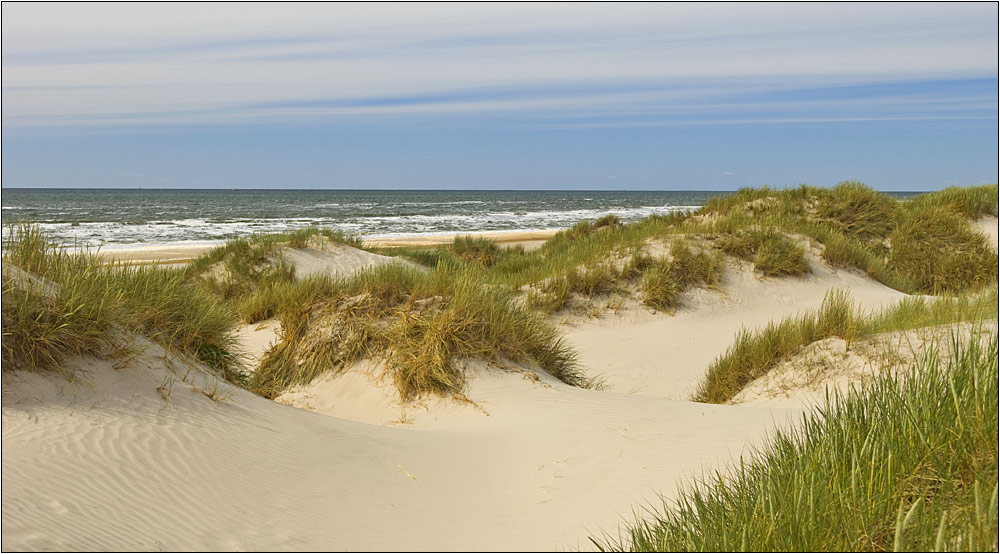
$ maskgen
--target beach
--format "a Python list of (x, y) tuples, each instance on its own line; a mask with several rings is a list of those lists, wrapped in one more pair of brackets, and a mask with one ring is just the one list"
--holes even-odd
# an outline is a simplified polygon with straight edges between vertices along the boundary
[[(654, 309), (633, 298), (592, 314), (567, 308), (546, 316), (597, 386), (573, 386), (526, 361), (465, 358), (456, 361), (466, 379), (459, 394), (428, 394), (403, 399), (382, 359), (364, 357), (286, 389), (272, 401), (226, 381), (196, 359), (139, 336), (124, 360), (71, 355), (60, 362), (60, 374), (6, 370), (3, 375), (3, 550), (466, 550), (497, 551), (594, 549), (590, 537), (618, 536), (626, 519), (676, 498), (686, 482), (754, 456), (776, 430), (792, 428), (823, 399), (826, 389), (844, 391), (868, 378), (876, 365), (872, 358), (851, 358), (858, 368), (803, 378), (809, 352), (798, 354), (781, 369), (784, 389), (773, 382), (753, 382), (743, 395), (723, 404), (691, 401), (713, 360), (725, 354), (741, 331), (755, 332), (778, 320), (822, 309), (831, 290), (844, 291), (864, 313), (888, 308), (912, 296), (885, 285), (858, 269), (831, 266), (817, 240), (802, 239), (806, 274), (763, 278), (752, 262), (726, 256), (719, 281), (682, 290), (674, 309)], [(347, 277), (394, 261), (387, 255), (340, 244), (308, 242), (303, 247), (281, 246), (284, 258), (301, 272)], [(101, 252), (107, 261), (182, 267), (213, 247), (164, 245)], [(281, 323), (272, 318), (239, 325), (235, 338), (251, 366), (282, 339)], [(364, 240), (365, 247), (451, 248), (457, 233)], [(530, 253), (556, 234), (548, 231), (475, 234), (501, 247), (520, 246)], [(997, 249), (996, 216), (975, 218), (971, 226)], [(921, 334), (896, 339), (912, 344), (930, 339)], [(615, 299), (605, 294), (588, 308)]]
[(997, 552), (1000, 548), (1000, 214), (997, 66), (999, 2), (427, 2), (2, 2), (3, 129), (0, 198), (0, 552)]
[[(506, 247), (522, 246), (527, 249), (537, 248), (558, 231), (553, 229), (545, 231), (526, 231), (492, 232), (438, 234), (425, 234), (388, 238), (374, 238), (362, 239), (367, 244), (373, 247), (432, 247), (450, 244), (456, 236), (470, 236), (492, 240)], [(101, 251), (101, 255), (110, 261), (118, 261), (134, 264), (183, 264), (188, 263), (217, 246), (216, 244), (184, 245), (160, 244), (129, 248), (120, 248)]]

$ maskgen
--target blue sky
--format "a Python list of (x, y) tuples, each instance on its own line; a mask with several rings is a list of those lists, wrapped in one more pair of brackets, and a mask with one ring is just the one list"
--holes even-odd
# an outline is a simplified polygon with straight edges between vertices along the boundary
[(884, 190), (921, 190), (998, 181), (997, 3), (843, 4), (225, 4), (4, 4), (3, 9), (3, 187), (693, 189), (731, 190), (743, 186), (821, 184), (857, 178)]

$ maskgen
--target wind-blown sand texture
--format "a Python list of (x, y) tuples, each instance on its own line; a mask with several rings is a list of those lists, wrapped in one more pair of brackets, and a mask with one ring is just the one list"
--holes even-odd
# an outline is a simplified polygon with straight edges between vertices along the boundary
[[(90, 358), (70, 359), (63, 367), (73, 378), (22, 372), (3, 372), (2, 548), (6, 550), (549, 550), (589, 548), (588, 536), (612, 532), (645, 501), (658, 505), (657, 493), (673, 497), (680, 481), (736, 459), (773, 430), (799, 414), (807, 402), (768, 403), (763, 383), (733, 406), (687, 402), (709, 363), (732, 343), (736, 331), (818, 307), (829, 288), (845, 288), (866, 310), (887, 305), (905, 296), (852, 271), (832, 270), (811, 253), (812, 275), (802, 278), (758, 279), (747, 266), (731, 265), (719, 291), (700, 289), (687, 293), (676, 315), (653, 314), (638, 306), (593, 320), (571, 320), (564, 328), (588, 373), (604, 377), (608, 390), (577, 389), (527, 367), (506, 372), (470, 361), (467, 402), (439, 398), (402, 406), (389, 383), (377, 381), (378, 365), (361, 361), (339, 375), (327, 374), (270, 402), (219, 380), (198, 364), (178, 357), (143, 339), (126, 367)], [(300, 271), (346, 273), (379, 261), (346, 247), (341, 251), (285, 253)], [(276, 323), (266, 322), (243, 328), (239, 338), (253, 358), (276, 339)]]

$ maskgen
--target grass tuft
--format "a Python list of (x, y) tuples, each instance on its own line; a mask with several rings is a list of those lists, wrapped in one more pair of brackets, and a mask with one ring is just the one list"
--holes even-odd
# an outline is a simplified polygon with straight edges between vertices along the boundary
[(834, 336), (842, 338), (849, 343), (862, 336), (878, 333), (904, 330), (965, 320), (997, 317), (997, 292), (995, 288), (991, 293), (970, 297), (933, 299), (909, 298), (880, 312), (869, 315), (863, 314), (843, 291), (832, 291), (827, 294), (819, 311), (771, 323), (757, 331), (742, 330), (731, 347), (708, 367), (705, 380), (694, 395), (694, 401), (716, 403), (728, 402), (748, 384), (764, 374), (780, 362), (788, 359), (803, 347), (813, 342)]
[(494, 363), (533, 363), (563, 381), (581, 386), (586, 384), (571, 350), (562, 342), (557, 332), (538, 314), (518, 305), (510, 291), (484, 283), (476, 272), (440, 270), (432, 274), (399, 264), (387, 264), (358, 274), (337, 286), (326, 296), (314, 297), (297, 312), (291, 312), (282, 318), (283, 340), (266, 354), (254, 376), (251, 389), (266, 397), (273, 397), (290, 386), (307, 383), (324, 371), (341, 369), (355, 360), (367, 358), (384, 360), (403, 399), (410, 399), (429, 393), (460, 394), (465, 379), (460, 360), (479, 359)]
[(719, 241), (721, 249), (731, 255), (754, 263), (754, 269), (764, 276), (800, 276), (810, 273), (811, 269), (805, 257), (805, 248), (796, 241), (772, 228), (763, 229), (744, 229), (722, 237)]
[(59, 362), (67, 356), (77, 354), (107, 356), (122, 351), (129, 331), (145, 335), (162, 345), (198, 357), (232, 381), (239, 382), (243, 377), (234, 345), (235, 314), (225, 304), (186, 281), (182, 271), (156, 266), (140, 267), (106, 263), (93, 252), (69, 252), (64, 248), (47, 244), (36, 226), (20, 223), (12, 228), (4, 246), (3, 264), (29, 273), (32, 277), (14, 277), (15, 269), (5, 269), (3, 301), (4, 365), (29, 370), (57, 369)]
[(677, 282), (671, 273), (671, 265), (661, 263), (649, 267), (644, 271), (642, 285), (643, 303), (655, 309), (669, 312), (677, 307), (681, 290)]
[(890, 233), (900, 210), (897, 201), (857, 181), (846, 181), (839, 184), (827, 193), (819, 196), (816, 205), (816, 217), (824, 220), (843, 233), (866, 240), (878, 239)]
[(826, 405), (806, 414), (794, 431), (780, 431), (752, 456), (729, 471), (704, 478), (683, 489), (678, 500), (628, 525), (623, 536), (591, 540), (602, 550), (627, 551), (979, 551), (998, 550), (998, 364), (996, 335), (963, 343), (954, 337), (950, 357), (943, 362), (932, 348), (905, 377), (884, 371), (869, 388), (827, 398)]
[(494, 265), (503, 254), (502, 250), (495, 241), (487, 238), (467, 236), (461, 236), (455, 238), (452, 246), (452, 250), (459, 259), (466, 263), (475, 263), (482, 267), (489, 267)]
[(972, 187), (960, 187), (952, 186), (942, 190), (919, 195), (911, 201), (912, 207), (918, 210), (934, 206), (943, 207), (967, 219), (977, 218), (986, 215), (998, 216), (998, 202), (1000, 202), (1000, 189), (997, 184)]
[(973, 231), (966, 219), (940, 206), (918, 206), (905, 214), (889, 239), (893, 246), (888, 258), (888, 265), (912, 282), (917, 292), (932, 294), (956, 293), (971, 290), (977, 290), (997, 282), (998, 254), (990, 248), (985, 237)]

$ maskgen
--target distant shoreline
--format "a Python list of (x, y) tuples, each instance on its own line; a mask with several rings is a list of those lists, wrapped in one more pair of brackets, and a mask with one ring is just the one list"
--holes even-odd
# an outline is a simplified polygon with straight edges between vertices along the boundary
[[(458, 236), (471, 236), (491, 239), (502, 245), (509, 246), (522, 246), (529, 250), (539, 246), (557, 233), (559, 229), (547, 230), (501, 231), (462, 233), (413, 234), (390, 237), (380, 237), (362, 238), (366, 244), (376, 247), (433, 247), (449, 244)], [(173, 264), (188, 263), (208, 251), (226, 242), (219, 241), (209, 244), (172, 244), (168, 243), (127, 245), (117, 245), (113, 248), (100, 250), (98, 254), (110, 260), (142, 264), (150, 263)]]

